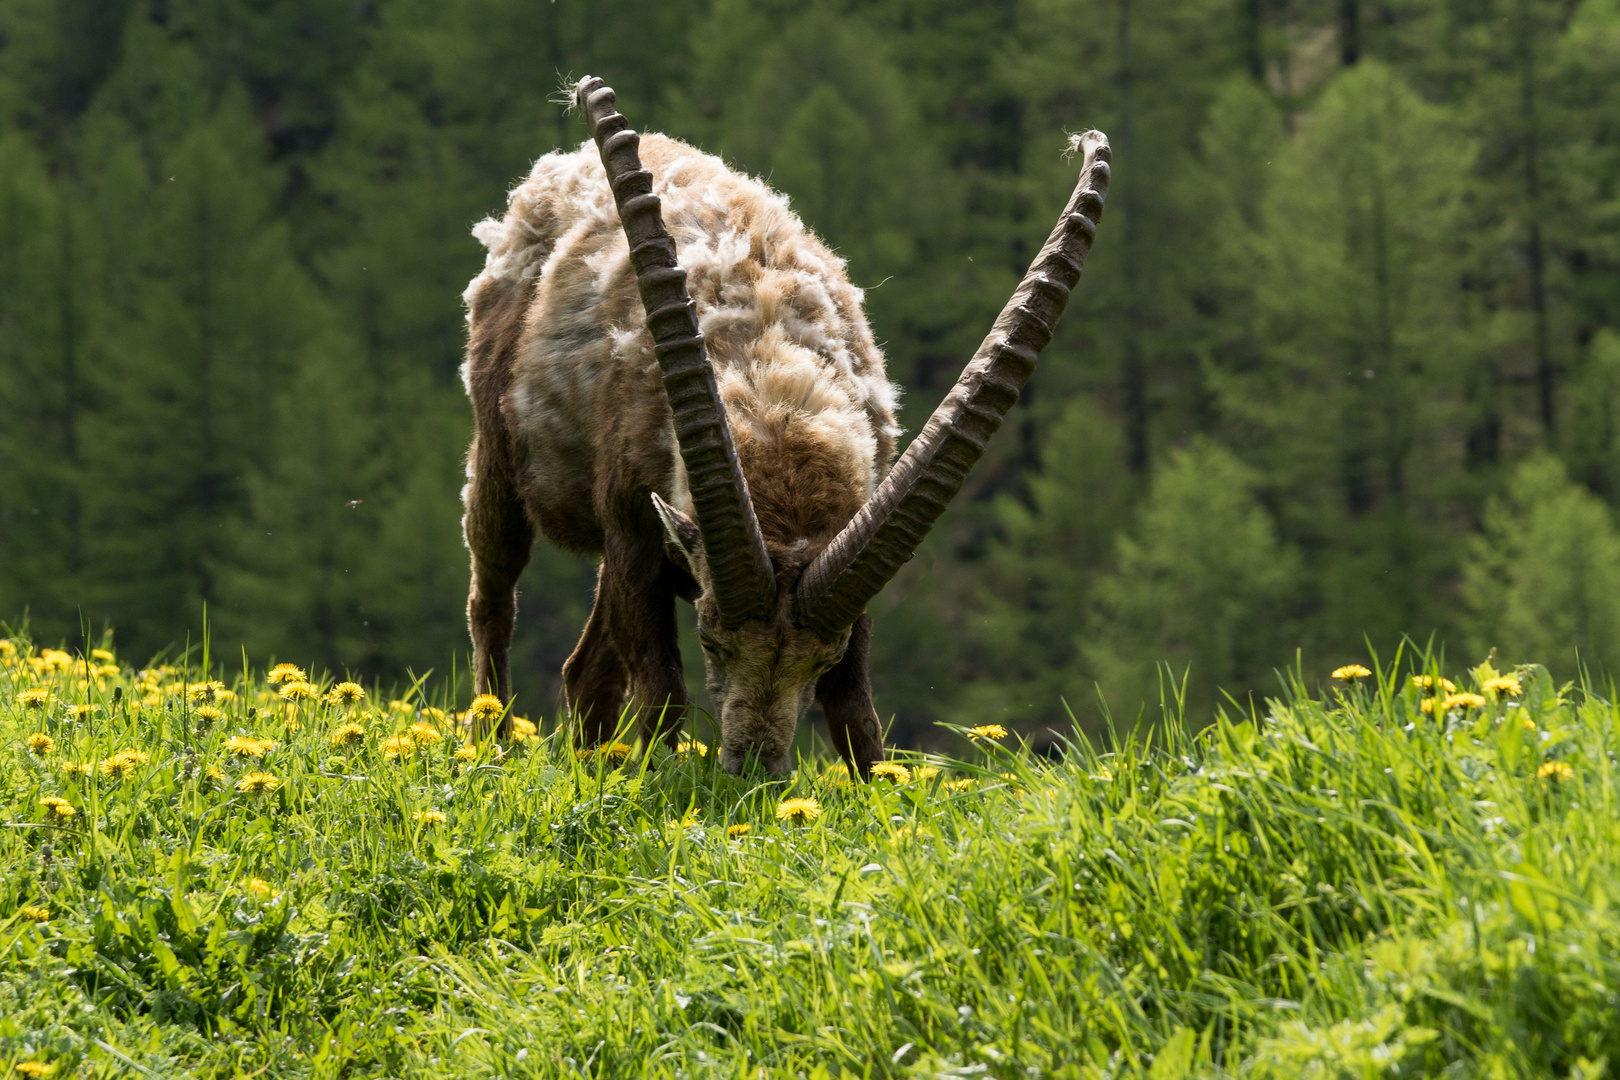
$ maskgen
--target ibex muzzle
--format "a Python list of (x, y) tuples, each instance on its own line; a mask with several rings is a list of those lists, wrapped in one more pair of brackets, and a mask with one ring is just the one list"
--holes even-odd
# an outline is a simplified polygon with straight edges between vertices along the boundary
[(676, 141), (632, 132), (603, 81), (587, 77), (574, 88), (598, 150), (546, 155), (511, 196), (507, 217), (474, 230), (490, 249), (485, 269), (467, 289), (470, 334), (466, 378), (478, 422), (468, 464), (465, 527), (473, 568), (469, 607), (478, 689), (509, 699), (508, 651), (515, 619), (515, 586), (538, 530), (564, 549), (603, 555), (595, 603), (581, 640), (564, 668), (565, 695), (586, 746), (610, 737), (627, 694), (636, 703), (644, 735), (673, 742), (688, 703), (673, 609), (677, 596), (695, 603), (711, 692), (720, 712), (722, 763), (734, 773), (754, 758), (770, 773), (787, 772), (795, 727), (818, 700), (846, 765), (863, 779), (884, 751), (866, 669), (871, 626), (864, 607), (908, 559), (962, 484), (1035, 368), (1091, 247), (1110, 177), (1108, 141), (1095, 130), (1071, 139), (1085, 157), (1065, 213), (952, 391), (894, 466), (894, 391), (844, 266), (765, 186)]

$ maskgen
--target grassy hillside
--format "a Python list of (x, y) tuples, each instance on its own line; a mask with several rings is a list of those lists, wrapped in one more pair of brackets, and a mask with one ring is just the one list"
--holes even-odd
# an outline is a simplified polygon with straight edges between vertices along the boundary
[(1073, 1077), (1492, 1075), (1600, 1076), (1620, 1059), (1616, 1004), (1620, 885), (1620, 713), (1597, 695), (1554, 686), (1542, 670), (1451, 672), (1461, 689), (1415, 686), (1410, 663), (1313, 695), (1301, 683), (1263, 719), (1219, 719), (1197, 736), (1043, 763), (991, 736), (962, 740), (959, 760), (908, 758), (909, 778), (852, 787), (831, 762), (805, 762), (789, 784), (729, 778), (703, 753), (578, 757), (555, 735), (478, 749), (463, 746), (451, 700), (344, 700), (330, 683), (281, 696), (258, 673), (209, 689), (199, 671), (131, 671), (106, 654), (87, 659), (0, 644), (0, 1067), (19, 1075), (918, 1076)]

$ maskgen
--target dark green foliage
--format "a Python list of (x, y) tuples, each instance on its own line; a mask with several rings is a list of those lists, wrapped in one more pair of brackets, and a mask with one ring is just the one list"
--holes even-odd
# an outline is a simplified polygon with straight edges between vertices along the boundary
[[(221, 633), (258, 656), (295, 655), (389, 677), (438, 665), (464, 647), (465, 564), (456, 505), (471, 417), (456, 375), (464, 332), (459, 295), (483, 257), (469, 233), (538, 154), (584, 140), (583, 125), (551, 101), (563, 78), (602, 74), (638, 127), (674, 133), (769, 179), (851, 264), (916, 431), (972, 352), (1070, 189), (1064, 132), (1103, 127), (1115, 146), (1116, 181), (1086, 279), (1018, 410), (920, 555), (875, 603), (874, 683), (900, 743), (928, 738), (931, 721), (1012, 721), (1046, 741), (1068, 724), (1064, 701), (1091, 727), (1097, 683), (1121, 716), (1158, 697), (1158, 661), (1187, 668), (1195, 701), (1261, 690), (1298, 647), (1323, 667), (1411, 637), (1482, 649), (1474, 614), (1512, 609), (1539, 574), (1502, 546), (1562, 506), (1595, 536), (1620, 498), (1620, 360), (1620, 12), (1612, 0), (1293, 5), (1207, 0), (816, 0), (697, 0), (626, 4), (309, 0), (16, 0), (0, 7), (0, 610), (56, 641), (111, 623), (128, 649), (151, 655), (198, 632), (205, 603)], [(547, 706), (590, 599), (590, 566), (545, 550), (527, 574), (516, 650), (526, 707)], [(1197, 518), (1219, 506), (1242, 536), (1222, 594), (1197, 552), (1222, 534)], [(1572, 642), (1503, 615), (1495, 631), (1561, 665)], [(1519, 463), (1545, 451), (1596, 500), (1580, 498), (1544, 464), (1517, 475)], [(1227, 486), (1201, 494), (1183, 481), (1195, 459)], [(1607, 672), (1610, 653), (1580, 632), (1583, 655)], [(1214, 606), (1168, 609), (1182, 587)], [(1561, 627), (1557, 606), (1523, 616)]]

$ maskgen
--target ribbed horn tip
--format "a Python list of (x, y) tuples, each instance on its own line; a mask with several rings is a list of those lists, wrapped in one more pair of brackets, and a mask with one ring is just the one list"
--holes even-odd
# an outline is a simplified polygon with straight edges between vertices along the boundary
[(588, 116), (587, 103), (589, 95), (597, 89), (606, 85), (604, 80), (595, 76), (586, 76), (576, 83), (573, 90), (573, 100), (575, 107)]
[(1094, 158), (1111, 162), (1111, 149), (1106, 135), (1099, 130), (1091, 129), (1084, 132), (1068, 136), (1068, 154), (1080, 153), (1087, 164)]
[[(1078, 153), (1082, 156), (1080, 183), (1082, 187), (1094, 191), (1100, 198), (1106, 197), (1111, 176), (1111, 147), (1106, 135), (1098, 130), (1093, 129), (1077, 134), (1071, 134), (1068, 139), (1068, 151), (1070, 155)], [(1100, 201), (1083, 208), (1096, 224), (1101, 215), (1102, 207)]]

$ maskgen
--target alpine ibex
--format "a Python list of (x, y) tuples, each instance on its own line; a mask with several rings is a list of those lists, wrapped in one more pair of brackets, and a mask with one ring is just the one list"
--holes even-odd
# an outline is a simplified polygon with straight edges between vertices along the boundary
[(628, 691), (647, 737), (674, 741), (688, 701), (677, 642), (674, 599), (692, 600), (721, 730), (721, 762), (734, 773), (754, 754), (771, 774), (789, 770), (791, 740), (813, 699), (823, 706), (834, 743), (852, 772), (864, 778), (883, 750), (867, 669), (871, 624), (864, 607), (909, 558), (965, 479), (1036, 366), (1092, 245), (1110, 175), (1108, 140), (1095, 130), (1070, 139), (1084, 154), (1078, 184), (1058, 224), (954, 388), (892, 469), (895, 392), (843, 263), (763, 184), (676, 140), (631, 131), (602, 80), (588, 77), (572, 89), (597, 146), (543, 156), (512, 194), (504, 220), (486, 219), (473, 232), (489, 248), (485, 267), (465, 291), (470, 334), (464, 375), (478, 427), (469, 455), (464, 526), (473, 566), (468, 611), (478, 691), (510, 698), (508, 653), (515, 622), (515, 586), (538, 530), (563, 549), (602, 554), (594, 608), (563, 674), (566, 700), (588, 747), (610, 738)]

